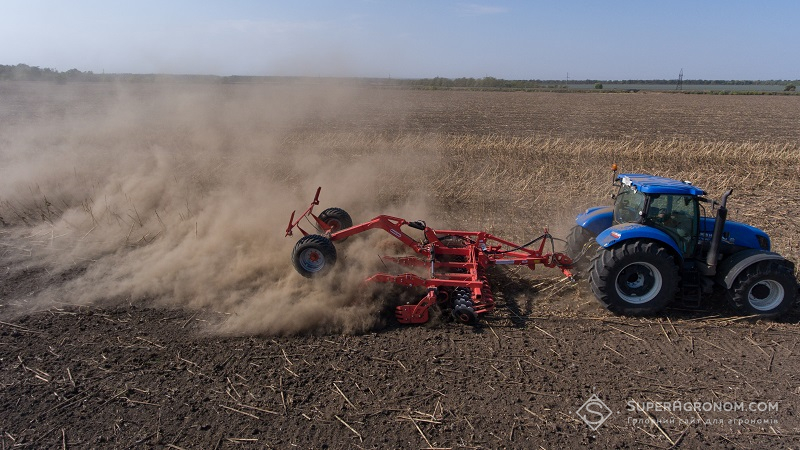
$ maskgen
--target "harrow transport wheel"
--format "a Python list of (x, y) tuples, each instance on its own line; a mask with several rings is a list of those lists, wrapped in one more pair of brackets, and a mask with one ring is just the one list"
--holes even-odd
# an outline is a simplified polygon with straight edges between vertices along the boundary
[(749, 314), (756, 314), (768, 317), (773, 317), (781, 315), (791, 310), (795, 304), (797, 296), (797, 283), (790, 262), (770, 260), (757, 263), (747, 268), (737, 277), (732, 286), (726, 293), (730, 301), (739, 311)]
[[(321, 221), (332, 227), (331, 234), (353, 226), (353, 222), (351, 216), (343, 209), (333, 207), (335, 208), (328, 208), (322, 211), (318, 216)], [(344, 241), (346, 238), (338, 240), (341, 242)]]
[(309, 278), (323, 275), (329, 271), (335, 264), (336, 260), (336, 250), (331, 240), (323, 236), (317, 235), (307, 235), (298, 240), (292, 252), (292, 261), (295, 268), (302, 276)]
[(645, 241), (628, 241), (608, 249), (600, 249), (593, 260), (589, 276), (591, 289), (602, 305), (615, 314), (638, 316), (654, 314), (662, 310), (674, 298), (679, 278), (677, 267), (671, 254), (663, 247), (653, 242)]
[(579, 278), (583, 278), (586, 271), (590, 266), (591, 259), (597, 251), (598, 246), (595, 240), (595, 235), (586, 229), (578, 225), (574, 225), (571, 229), (566, 241), (565, 253), (573, 260), (573, 273)]

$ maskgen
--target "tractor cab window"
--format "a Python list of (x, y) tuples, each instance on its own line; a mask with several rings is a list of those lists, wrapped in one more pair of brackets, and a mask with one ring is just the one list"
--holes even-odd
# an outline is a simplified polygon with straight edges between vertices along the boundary
[(690, 195), (671, 195), (661, 194), (650, 196), (649, 206), (646, 216), (646, 222), (664, 231), (673, 238), (686, 256), (692, 256), (696, 242), (699, 211), (696, 198)]
[(623, 185), (616, 196), (614, 208), (614, 222), (621, 223), (640, 222), (642, 213), (645, 205), (645, 195), (629, 186)]

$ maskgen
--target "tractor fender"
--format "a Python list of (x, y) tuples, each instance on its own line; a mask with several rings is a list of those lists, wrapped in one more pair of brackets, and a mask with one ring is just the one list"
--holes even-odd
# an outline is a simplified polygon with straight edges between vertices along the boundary
[(597, 243), (602, 247), (607, 248), (624, 241), (632, 239), (646, 239), (663, 243), (672, 249), (679, 260), (683, 260), (683, 255), (674, 239), (661, 230), (652, 227), (634, 223), (625, 223), (616, 225), (606, 229), (599, 234), (596, 239)]
[(779, 254), (763, 250), (755, 249), (748, 249), (735, 253), (719, 263), (715, 281), (729, 290), (740, 273), (753, 264), (767, 260), (786, 260)]
[(587, 209), (584, 213), (580, 214), (576, 217), (576, 224), (590, 231), (593, 235), (597, 235), (607, 228), (611, 227), (613, 219), (613, 207), (607, 206), (603, 207), (595, 207)]

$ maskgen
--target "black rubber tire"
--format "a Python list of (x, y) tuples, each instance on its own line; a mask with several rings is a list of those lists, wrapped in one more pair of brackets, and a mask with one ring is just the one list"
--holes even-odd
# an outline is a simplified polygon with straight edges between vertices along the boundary
[[(787, 261), (769, 260), (756, 263), (746, 268), (736, 279), (731, 287), (727, 292), (727, 296), (732, 305), (740, 311), (747, 314), (755, 314), (767, 317), (776, 317), (791, 311), (796, 304), (798, 285), (793, 273), (793, 266)], [(765, 304), (752, 304), (760, 301)]]
[(592, 258), (599, 247), (595, 241), (596, 235), (579, 225), (576, 225), (572, 227), (566, 241), (565, 252), (573, 261), (572, 271), (575, 276), (579, 278), (583, 278), (590, 266)]
[[(324, 210), (319, 214), (318, 218), (333, 228), (329, 231), (333, 233), (352, 227), (353, 223), (351, 216), (344, 210), (340, 208), (332, 207)], [(341, 243), (347, 240), (346, 238), (340, 238), (335, 241)]]
[(593, 260), (589, 275), (591, 289), (602, 305), (610, 311), (616, 314), (634, 316), (652, 315), (661, 311), (674, 299), (680, 277), (673, 256), (663, 247), (656, 242), (639, 240), (624, 242), (608, 249), (600, 249)]
[(336, 262), (336, 249), (331, 240), (326, 237), (318, 235), (307, 235), (298, 240), (292, 252), (292, 262), (298, 273), (307, 278), (322, 276), (332, 269)]
[(319, 215), (318, 218), (328, 225), (333, 227), (331, 232), (337, 232), (353, 226), (353, 222), (351, 216), (343, 209), (333, 207), (335, 208), (328, 208), (322, 211)]

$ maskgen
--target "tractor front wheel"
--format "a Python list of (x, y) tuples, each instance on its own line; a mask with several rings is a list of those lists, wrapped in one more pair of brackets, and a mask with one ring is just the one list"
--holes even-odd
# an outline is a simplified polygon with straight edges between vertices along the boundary
[(292, 252), (292, 261), (295, 268), (302, 276), (309, 278), (320, 276), (328, 272), (336, 264), (336, 250), (331, 240), (323, 236), (317, 235), (307, 235), (298, 240)]
[(672, 256), (665, 248), (654, 242), (646, 241), (628, 241), (608, 249), (600, 249), (593, 260), (589, 276), (591, 289), (602, 305), (615, 314), (638, 316), (655, 314), (664, 309), (674, 298), (679, 278), (677, 267)]
[(797, 283), (790, 265), (783, 261), (768, 260), (754, 264), (744, 270), (736, 279), (727, 293), (729, 300), (736, 308), (744, 313), (772, 317), (781, 315), (791, 310), (795, 304), (797, 296)]

